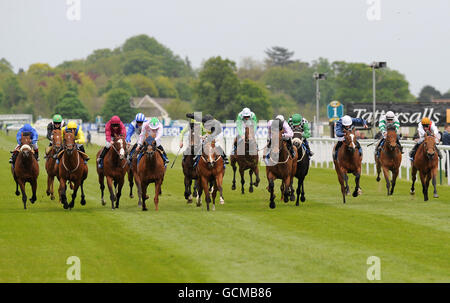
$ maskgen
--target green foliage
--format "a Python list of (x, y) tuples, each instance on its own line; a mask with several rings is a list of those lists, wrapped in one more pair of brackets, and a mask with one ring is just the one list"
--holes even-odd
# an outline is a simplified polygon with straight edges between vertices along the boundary
[(44, 63), (37, 63), (30, 65), (28, 70), (27, 73), (27, 74), (40, 77), (45, 76), (51, 75), (51, 74), (53, 70), (48, 64)]
[(158, 74), (162, 73), (160, 62), (143, 50), (138, 49), (127, 53), (123, 66), (123, 72), (125, 75), (134, 74), (146, 74), (149, 69)]
[(298, 107), (295, 101), (289, 95), (281, 93), (276, 93), (278, 94), (272, 94), (269, 99), (271, 105), (273, 109), (273, 115), (267, 119), (269, 119), (273, 118), (277, 115), (281, 114), (285, 117), (288, 117), (298, 111)]
[(238, 98), (238, 102), (235, 103), (235, 113), (240, 112), (242, 108), (247, 107), (251, 109), (256, 115), (258, 119), (269, 119), (273, 116), (273, 111), (271, 103), (269, 99), (267, 90), (260, 85), (253, 81), (246, 78), (240, 85), (240, 90)]
[(140, 96), (141, 97), (147, 95), (151, 96), (152, 97), (158, 97), (159, 95), (158, 90), (154, 82), (149, 78), (143, 75), (139, 74), (135, 74), (127, 77), (127, 79), (131, 84), (134, 88), (136, 92), (136, 96)]
[(20, 103), (21, 101), (26, 100), (26, 93), (20, 82), (18, 77), (14, 75), (11, 75), (6, 77), (6, 78), (1, 85), (4, 95), (4, 99), (2, 105), (6, 108), (11, 108), (16, 105)]
[(72, 90), (67, 90), (63, 95), (60, 101), (54, 109), (52, 115), (57, 113), (62, 115), (66, 119), (81, 119), (84, 121), (90, 121), (90, 116), (88, 111), (81, 101), (79, 99), (77, 94)]
[(266, 64), (269, 66), (285, 66), (293, 62), (294, 61), (290, 60), (294, 54), (294, 52), (291, 52), (287, 49), (282, 47), (276, 46), (269, 48), (265, 52), (268, 57), (268, 59), (266, 59)]
[(418, 101), (423, 102), (431, 102), (433, 98), (439, 98), (441, 97), (441, 93), (431, 85), (425, 85), (421, 90), (419, 94)]
[(194, 111), (190, 102), (181, 101), (180, 99), (173, 99), (169, 104), (166, 109), (172, 119), (186, 119), (186, 113)]
[(5, 58), (1, 58), (0, 61), (0, 74), (12, 74), (13, 72), (13, 68), (11, 64)]
[(162, 76), (160, 76), (155, 79), (155, 83), (158, 90), (159, 96), (162, 98), (176, 98), (178, 97), (178, 93), (174, 85), (169, 78)]
[(180, 78), (175, 80), (175, 86), (178, 95), (181, 100), (190, 101), (193, 99), (194, 89), (193, 90), (194, 85), (193, 81), (188, 78)]
[(114, 88), (107, 94), (106, 101), (102, 110), (101, 114), (104, 120), (105, 121), (109, 121), (112, 116), (117, 115), (121, 118), (122, 121), (132, 121), (137, 113), (137, 111), (135, 108), (131, 108), (130, 105), (131, 94), (126, 90), (122, 88)]

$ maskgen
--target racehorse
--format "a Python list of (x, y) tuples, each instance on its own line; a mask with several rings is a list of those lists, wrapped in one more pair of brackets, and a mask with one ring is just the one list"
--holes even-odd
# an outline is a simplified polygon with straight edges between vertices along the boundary
[(297, 148), (298, 154), (296, 164), (296, 169), (295, 174), (291, 181), (291, 194), (293, 194), (293, 186), (292, 186), (295, 176), (298, 180), (298, 186), (296, 192), (297, 195), (296, 200), (296, 206), (300, 205), (299, 204), (299, 196), (302, 203), (306, 200), (305, 196), (304, 187), (304, 179), (308, 173), (310, 162), (310, 158), (303, 145), (303, 140), (302, 133), (294, 128), (293, 131), (294, 134), (293, 139), (293, 145)]
[[(103, 206), (107, 203), (104, 200), (104, 191), (105, 187), (104, 182), (104, 178), (106, 177), (108, 188), (110, 193), (110, 197), (112, 209), (119, 208), (119, 204), (125, 175), (128, 169), (128, 166), (126, 158), (126, 145), (124, 135), (115, 136), (111, 145), (111, 149), (105, 156), (103, 168), (97, 166), (97, 170), (101, 192), (101, 201)], [(97, 154), (97, 158), (98, 158), (103, 149), (101, 149)]]
[(62, 138), (60, 129), (56, 129), (52, 131), (52, 147), (50, 151), (47, 156), (47, 160), (46, 161), (45, 166), (47, 173), (47, 187), (46, 194), (51, 197), (51, 200), (54, 200), (54, 180), (55, 176), (58, 180), (58, 174), (59, 170), (57, 160), (54, 156), (58, 153), (62, 145)]
[[(245, 174), (245, 170), (249, 169), (250, 181), (249, 193), (253, 193), (253, 185), (258, 187), (260, 180), (259, 176), (258, 159), (257, 146), (253, 126), (249, 125), (245, 125), (245, 139), (239, 145), (236, 141), (236, 150), (230, 157), (231, 162), (230, 162), (233, 169), (233, 173), (232, 190), (236, 190), (236, 181), (235, 179), (237, 167), (236, 166), (236, 162), (239, 166), (239, 171), (241, 178), (241, 191), (244, 195)], [(256, 181), (254, 184), (252, 178), (254, 172), (256, 177)], [(242, 143), (244, 143), (243, 149), (242, 148)]]
[(413, 195), (415, 192), (414, 186), (416, 178), (417, 170), (419, 173), (422, 185), (422, 190), (424, 197), (424, 201), (428, 201), (428, 189), (430, 180), (431, 180), (434, 188), (434, 197), (437, 198), (439, 197), (437, 193), (436, 182), (436, 177), (438, 165), (438, 155), (436, 151), (436, 145), (435, 138), (433, 135), (426, 133), (425, 135), (424, 142), (419, 146), (415, 155), (412, 167), (412, 185), (410, 193)]
[[(386, 135), (386, 139), (378, 157), (375, 153), (375, 159), (377, 171), (377, 182), (381, 181), (380, 180), (380, 173), (382, 168), (386, 183), (387, 195), (393, 195), (394, 189), (396, 183), (396, 179), (399, 173), (399, 168), (401, 164), (402, 156), (401, 152), (396, 142), (397, 140), (397, 136), (396, 129), (394, 125), (388, 125)], [(393, 172), (392, 173), (392, 182), (389, 181), (389, 171)]]
[(150, 183), (155, 183), (155, 194), (154, 198), (155, 208), (156, 212), (158, 210), (159, 196), (161, 193), (161, 187), (164, 179), (165, 171), (164, 161), (162, 157), (161, 151), (158, 150), (156, 146), (156, 142), (153, 137), (149, 136), (145, 143), (142, 153), (143, 153), (142, 157), (137, 165), (136, 174), (137, 178), (135, 178), (138, 188), (138, 192), (140, 192), (140, 197), (142, 201), (142, 210), (147, 211), (145, 200), (149, 198), (146, 193), (147, 192), (147, 188)]
[(21, 190), (22, 196), (22, 200), (24, 205), (24, 209), (27, 209), (26, 205), (27, 197), (25, 187), (26, 182), (30, 182), (32, 189), (32, 196), (29, 201), (33, 204), (37, 199), (36, 194), (37, 184), (37, 180), (39, 173), (39, 166), (37, 161), (35, 158), (33, 150), (31, 146), (32, 142), (31, 138), (31, 134), (23, 132), (22, 135), (21, 142), (18, 155), (17, 156), (14, 165), (11, 166), (11, 170), (16, 184), (16, 189), (15, 193), (18, 197), (20, 193), (18, 189), (19, 185)]
[[(293, 158), (290, 153), (285, 142), (282, 137), (282, 123), (279, 123), (278, 129), (276, 129), (276, 123), (272, 123), (271, 140), (271, 145), (269, 155), (268, 164), (272, 164), (266, 166), (266, 174), (269, 184), (267, 188), (270, 194), (270, 202), (269, 207), (273, 209), (276, 207), (274, 200), (275, 200), (274, 187), (274, 182), (277, 178), (282, 180), (281, 189), (283, 199), (284, 197), (284, 202), (288, 202), (291, 194), (291, 180), (296, 172), (296, 164), (298, 153), (295, 151), (295, 157)], [(297, 151), (295, 145), (293, 150)]]
[(215, 200), (218, 190), (220, 193), (220, 204), (224, 204), (223, 191), (222, 183), (225, 171), (224, 161), (221, 155), (215, 152), (215, 140), (210, 141), (206, 139), (202, 146), (202, 153), (196, 167), (197, 173), (199, 180), (199, 184), (197, 200), (197, 206), (201, 206), (201, 196), (203, 191), (205, 194), (205, 200), (207, 204), (207, 209), (209, 212), (209, 204), (211, 201), (209, 186), (210, 183), (213, 186), (212, 193), (212, 199), (213, 203), (212, 210), (215, 210)]
[[(337, 160), (338, 161), (334, 160), (335, 169), (341, 186), (341, 190), (343, 198), (343, 203), (346, 203), (346, 195), (350, 193), (348, 182), (348, 177), (347, 173), (353, 173), (355, 176), (355, 182), (356, 184), (355, 189), (352, 195), (356, 197), (361, 194), (361, 189), (359, 185), (361, 172), (361, 168), (362, 156), (359, 152), (357, 148), (357, 144), (354, 127), (349, 130), (344, 130), (344, 140), (342, 145), (338, 151)], [(333, 154), (336, 147), (336, 145), (333, 150)]]
[[(184, 157), (182, 162), (182, 166), (184, 177), (184, 183), (185, 187), (184, 196), (188, 203), (192, 203), (193, 197), (196, 198), (198, 195), (198, 177), (196, 168), (194, 168), (195, 147), (192, 143), (189, 148), (190, 149), (190, 153)], [(192, 193), (191, 191), (191, 187), (194, 179), (194, 188)]]
[[(83, 186), (84, 181), (87, 177), (88, 173), (88, 167), (85, 163), (82, 155), (78, 150), (76, 146), (74, 134), (71, 132), (65, 132), (63, 140), (63, 150), (59, 156), (60, 160), (59, 169), (59, 179), (60, 183), (59, 192), (60, 200), (64, 207), (64, 209), (71, 209), (74, 207), (74, 203), (77, 193), (79, 187), (81, 187), (81, 199), (80, 204), (85, 205), (86, 203)], [(72, 191), (72, 201), (68, 204), (66, 194), (66, 184), (68, 180)]]

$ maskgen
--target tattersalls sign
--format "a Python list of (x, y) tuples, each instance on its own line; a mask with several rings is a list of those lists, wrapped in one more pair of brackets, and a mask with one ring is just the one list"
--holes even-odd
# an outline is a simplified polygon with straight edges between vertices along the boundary
[[(438, 126), (444, 126), (449, 117), (446, 116), (449, 114), (450, 104), (440, 103), (376, 103), (375, 121), (378, 123), (380, 117), (390, 110), (396, 114), (402, 126), (415, 126), (420, 122), (423, 117), (428, 117)], [(346, 114), (356, 118), (362, 118), (368, 121), (370, 125), (372, 121), (373, 110), (372, 103), (346, 103)]]

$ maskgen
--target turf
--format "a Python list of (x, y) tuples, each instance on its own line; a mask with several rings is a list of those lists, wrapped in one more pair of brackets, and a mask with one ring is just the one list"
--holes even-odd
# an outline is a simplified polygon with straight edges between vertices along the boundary
[[(305, 184), (307, 201), (296, 208), (294, 202), (284, 203), (277, 199), (277, 207), (272, 211), (269, 206), (265, 168), (261, 168), (261, 185), (252, 193), (248, 193), (248, 179), (245, 196), (240, 193), (240, 181), (236, 191), (231, 190), (232, 169), (228, 166), (224, 183), (225, 205), (216, 204), (216, 211), (206, 212), (205, 202), (201, 208), (186, 203), (183, 196), (184, 187), (180, 158), (172, 169), (167, 169), (159, 211), (155, 212), (152, 199), (148, 211), (143, 213), (137, 205), (137, 198), (129, 199), (129, 185), (124, 186), (124, 193), (119, 210), (111, 210), (109, 200), (106, 206), (101, 205), (94, 160), (89, 162), (89, 176), (85, 187), (87, 206), (81, 206), (77, 197), (74, 210), (64, 210), (57, 200), (51, 201), (45, 194), (46, 176), (44, 163), (41, 159), (37, 202), (24, 210), (20, 197), (14, 195), (15, 187), (8, 164), (9, 152), (14, 146), (14, 137), (1, 134), (0, 139), (0, 159), (3, 163), (0, 175), (2, 179), (0, 205), (0, 282), (66, 282), (67, 261), (68, 256), (78, 256), (81, 261), (81, 282), (368, 282), (366, 273), (370, 265), (366, 264), (368, 256), (378, 256), (381, 261), (381, 282), (450, 282), (449, 242), (450, 238), (450, 186), (438, 186), (439, 198), (424, 202), (418, 184), (416, 196), (409, 196), (410, 183), (399, 181), (394, 196), (386, 197), (384, 182), (377, 183), (374, 176), (363, 176), (360, 181), (364, 193), (357, 198), (349, 197), (346, 205), (342, 204), (338, 182), (334, 170), (318, 168), (311, 169)], [(95, 146), (86, 149), (92, 160), (99, 148)], [(42, 152), (47, 141), (42, 140), (40, 144)], [(154, 192), (153, 185), (150, 192), (151, 200)]]

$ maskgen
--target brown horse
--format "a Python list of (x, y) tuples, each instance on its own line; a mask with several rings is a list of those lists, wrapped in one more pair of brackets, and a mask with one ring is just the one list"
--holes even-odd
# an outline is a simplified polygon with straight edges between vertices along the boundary
[(149, 198), (147, 195), (147, 188), (150, 183), (155, 183), (155, 194), (154, 198), (155, 210), (158, 211), (159, 196), (161, 193), (161, 187), (164, 179), (165, 171), (164, 160), (163, 160), (161, 152), (157, 149), (155, 140), (149, 140), (152, 142), (149, 144), (145, 143), (142, 157), (137, 165), (136, 178), (136, 183), (138, 187), (138, 192), (140, 192), (140, 197), (142, 201), (142, 210), (147, 211), (145, 200)]
[[(198, 196), (198, 177), (196, 168), (194, 168), (195, 147), (192, 143), (189, 147), (190, 153), (185, 156), (182, 162), (182, 166), (184, 177), (184, 183), (185, 187), (184, 196), (188, 203), (192, 203), (193, 199)], [(194, 180), (194, 188), (192, 193), (191, 191), (192, 183)]]
[(58, 174), (59, 170), (57, 160), (54, 156), (56, 156), (62, 145), (62, 138), (60, 129), (55, 129), (52, 133), (52, 146), (47, 156), (47, 160), (46, 161), (45, 166), (47, 173), (47, 187), (46, 194), (51, 197), (51, 200), (54, 200), (54, 180), (55, 176), (58, 180)]
[(37, 180), (39, 173), (39, 166), (37, 161), (35, 158), (33, 150), (31, 146), (32, 142), (30, 135), (22, 134), (21, 142), (17, 156), (14, 165), (11, 166), (11, 170), (16, 184), (16, 191), (15, 193), (18, 197), (20, 194), (18, 190), (19, 185), (21, 190), (22, 196), (22, 200), (24, 205), (24, 209), (27, 209), (26, 205), (27, 197), (25, 187), (26, 182), (30, 182), (32, 189), (32, 196), (29, 201), (33, 204), (37, 199), (36, 194), (37, 184)]
[[(350, 130), (345, 130), (344, 140), (342, 145), (338, 151), (337, 160), (338, 161), (334, 160), (335, 169), (341, 186), (341, 190), (343, 198), (343, 203), (347, 202), (346, 201), (346, 195), (350, 193), (348, 182), (348, 177), (347, 173), (353, 173), (355, 176), (355, 181), (356, 185), (353, 193), (353, 197), (356, 197), (361, 194), (361, 189), (359, 185), (361, 172), (361, 168), (362, 156), (359, 152), (357, 148), (357, 143), (354, 129)], [(336, 145), (333, 150), (333, 154), (336, 147)]]
[(216, 152), (215, 147), (215, 142), (213, 139), (210, 143), (207, 138), (202, 147), (202, 155), (201, 155), (196, 168), (199, 179), (199, 185), (197, 200), (197, 206), (201, 206), (201, 198), (202, 192), (204, 192), (208, 211), (210, 210), (209, 205), (211, 201), (209, 186), (210, 183), (213, 187), (212, 194), (212, 199), (213, 203), (212, 210), (215, 210), (215, 200), (218, 190), (220, 193), (220, 203), (224, 205), (223, 190), (222, 184), (225, 171), (224, 161), (221, 155)]
[(417, 170), (419, 173), (422, 185), (422, 190), (424, 197), (424, 201), (428, 201), (428, 189), (430, 180), (431, 180), (434, 188), (434, 197), (437, 198), (439, 197), (437, 193), (436, 182), (436, 177), (438, 166), (438, 155), (436, 151), (436, 146), (435, 137), (426, 133), (425, 135), (424, 142), (419, 146), (415, 155), (414, 160), (412, 164), (412, 185), (410, 193), (413, 195), (415, 192), (414, 186), (416, 178)]
[[(236, 190), (236, 181), (235, 179), (237, 167), (236, 166), (236, 162), (239, 166), (239, 171), (241, 178), (241, 191), (244, 195), (244, 188), (245, 180), (244, 178), (245, 170), (249, 169), (250, 181), (249, 193), (253, 193), (253, 185), (257, 187), (260, 181), (259, 175), (258, 160), (258, 154), (256, 141), (253, 126), (245, 125), (245, 137), (244, 141), (239, 144), (236, 139), (236, 148), (234, 152), (230, 158), (231, 162), (230, 162), (233, 169), (233, 173), (232, 190)], [(256, 181), (254, 184), (252, 178), (254, 172), (256, 177)]]
[[(104, 178), (106, 177), (108, 188), (110, 193), (110, 197), (112, 209), (119, 208), (119, 204), (125, 175), (128, 169), (128, 166), (126, 158), (126, 144), (124, 136), (120, 135), (115, 137), (107, 154), (105, 155), (103, 169), (97, 166), (97, 170), (101, 192), (101, 201), (103, 206), (107, 203), (104, 200), (104, 191), (105, 187), (104, 182)], [(102, 150), (102, 149), (96, 154), (98, 159)]]
[[(387, 128), (386, 138), (383, 146), (378, 158), (376, 153), (375, 155), (375, 159), (377, 171), (377, 182), (381, 181), (380, 180), (380, 173), (382, 168), (386, 183), (387, 195), (393, 195), (394, 189), (396, 183), (396, 179), (399, 173), (399, 168), (401, 164), (402, 156), (401, 152), (396, 142), (397, 140), (397, 135), (395, 126), (389, 125)], [(392, 173), (392, 182), (389, 181), (389, 171), (393, 172)]]
[[(64, 207), (64, 209), (73, 208), (75, 199), (77, 194), (78, 188), (81, 187), (81, 199), (80, 204), (85, 205), (86, 203), (83, 186), (84, 181), (87, 177), (88, 173), (88, 166), (84, 163), (84, 159), (81, 153), (77, 149), (73, 132), (65, 132), (63, 140), (63, 150), (59, 156), (60, 160), (59, 169), (59, 179), (60, 183), (59, 192), (60, 200)], [(70, 204), (67, 203), (66, 190), (66, 184), (69, 180), (70, 188), (73, 190)]]
[(290, 154), (285, 141), (283, 140), (281, 131), (282, 129), (282, 123), (278, 123), (280, 128), (276, 129), (276, 123), (272, 123), (271, 140), (271, 145), (268, 159), (267, 160), (266, 173), (269, 184), (267, 188), (270, 194), (270, 202), (269, 207), (273, 209), (275, 206), (274, 182), (277, 178), (282, 180), (281, 189), (283, 201), (288, 203), (291, 193), (291, 181), (296, 172), (296, 165), (298, 154), (295, 146), (292, 147), (296, 150), (294, 159)]

